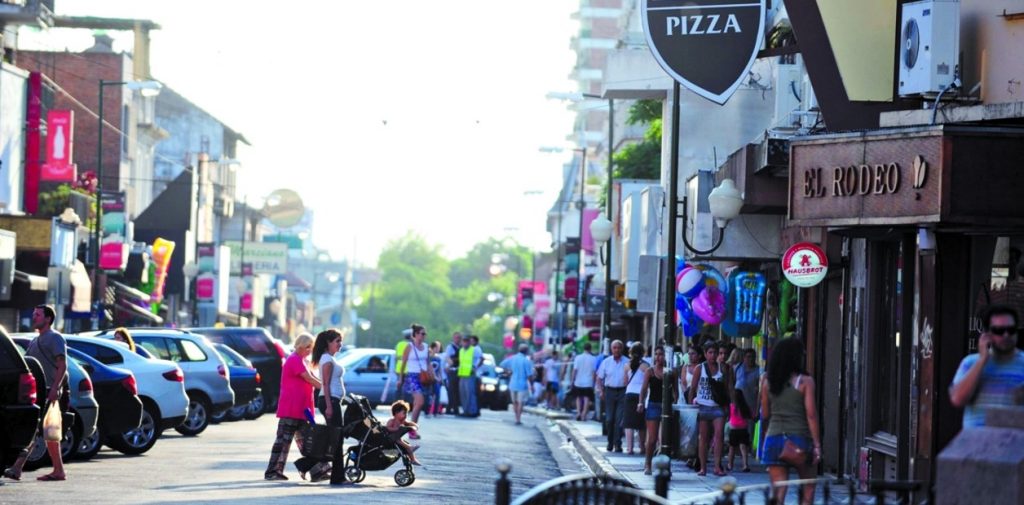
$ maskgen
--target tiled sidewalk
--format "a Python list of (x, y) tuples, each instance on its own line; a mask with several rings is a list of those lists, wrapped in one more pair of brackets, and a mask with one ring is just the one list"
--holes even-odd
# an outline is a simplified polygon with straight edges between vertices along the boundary
[[(606, 451), (607, 437), (601, 434), (602, 425), (594, 421), (578, 422), (563, 412), (554, 412), (542, 409), (528, 407), (527, 411), (532, 414), (543, 416), (558, 424), (564, 434), (572, 441), (583, 459), (594, 473), (605, 473), (631, 481), (639, 488), (654, 493), (655, 477), (643, 474), (644, 457), (639, 454), (631, 455)], [(679, 460), (671, 460), (671, 477), (668, 497), (671, 502), (681, 504), (712, 504), (719, 496), (723, 479), (733, 478), (738, 489), (750, 486), (759, 486), (769, 483), (767, 472), (754, 458), (750, 457), (752, 472), (746, 473), (736, 471), (723, 478), (712, 475), (701, 477)], [(751, 505), (762, 505), (766, 502), (762, 491), (758, 490), (747, 493), (744, 503)], [(830, 503), (847, 503), (847, 494), (844, 488), (833, 488)], [(797, 503), (796, 488), (791, 486), (785, 503)], [(824, 501), (820, 485), (815, 497), (816, 503)], [(741, 467), (740, 457), (736, 455), (736, 469)]]

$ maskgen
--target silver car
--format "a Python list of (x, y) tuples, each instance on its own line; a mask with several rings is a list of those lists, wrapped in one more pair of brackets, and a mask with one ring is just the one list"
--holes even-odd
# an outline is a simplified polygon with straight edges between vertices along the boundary
[[(234, 393), (230, 386), (228, 366), (206, 337), (185, 331), (168, 329), (129, 329), (136, 344), (147, 351), (156, 358), (176, 362), (181, 368), (185, 377), (184, 385), (189, 399), (188, 413), (184, 422), (174, 429), (185, 436), (195, 436), (206, 429), (213, 414), (225, 411), (234, 405)], [(102, 338), (113, 338), (113, 329), (96, 334)]]

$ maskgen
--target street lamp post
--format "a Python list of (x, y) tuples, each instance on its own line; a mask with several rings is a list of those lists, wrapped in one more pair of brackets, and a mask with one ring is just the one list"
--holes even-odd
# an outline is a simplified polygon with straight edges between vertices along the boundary
[(574, 302), (576, 304), (575, 317), (575, 325), (576, 339), (580, 338), (582, 329), (581, 320), (584, 297), (584, 292), (582, 280), (583, 264), (582, 258), (583, 248), (582, 240), (584, 227), (584, 210), (586, 205), (585, 196), (586, 158), (587, 152), (586, 147), (573, 150), (581, 153), (580, 186), (579, 200), (577, 203), (577, 208), (579, 216), (579, 248), (577, 252), (577, 289), (576, 298)]
[[(612, 218), (613, 183), (614, 181), (613, 169), (614, 151), (614, 99), (607, 97), (608, 109), (607, 167), (606, 208), (606, 218), (610, 224)], [(605, 295), (603, 311), (602, 338), (610, 339), (611, 317), (611, 299), (614, 286), (611, 276), (612, 243), (608, 241), (604, 244), (605, 250)], [(599, 95), (587, 93), (562, 93), (555, 92), (547, 94), (548, 98), (563, 99), (577, 102), (587, 99), (599, 99), (604, 98)]]
[[(717, 187), (712, 190), (708, 198), (711, 213), (719, 230), (718, 238), (710, 249), (700, 250), (692, 246), (686, 238), (687, 208), (687, 197), (678, 198), (679, 162), (680, 84), (676, 81), (673, 88), (673, 97), (671, 125), (672, 131), (670, 155), (669, 192), (666, 203), (668, 226), (668, 245), (666, 257), (665, 287), (664, 340), (666, 357), (672, 356), (677, 334), (677, 324), (675, 320), (675, 302), (673, 294), (676, 292), (675, 255), (677, 248), (676, 240), (679, 214), (678, 207), (682, 204), (682, 238), (685, 249), (702, 256), (710, 254), (717, 250), (722, 244), (725, 228), (731, 220), (739, 215), (743, 202), (743, 197), (731, 179), (726, 179)], [(663, 386), (661, 433), (661, 454), (668, 455), (673, 452), (671, 447), (672, 381), (665, 380)]]
[(133, 91), (139, 90), (143, 97), (152, 97), (158, 95), (163, 85), (156, 81), (112, 81), (100, 80), (98, 86), (98, 106), (97, 155), (95, 201), (96, 206), (95, 215), (93, 243), (90, 252), (93, 261), (93, 283), (95, 294), (95, 299), (94, 303), (98, 304), (97, 326), (101, 328), (104, 317), (99, 284), (101, 225), (102, 215), (101, 197), (103, 184), (103, 164), (102, 160), (103, 152), (104, 109), (104, 87), (109, 86), (123, 86)]

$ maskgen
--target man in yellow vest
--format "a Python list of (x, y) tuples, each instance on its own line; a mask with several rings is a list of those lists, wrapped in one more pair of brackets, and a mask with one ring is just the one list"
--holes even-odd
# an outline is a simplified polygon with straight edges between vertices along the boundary
[(477, 399), (478, 390), (476, 372), (478, 365), (477, 355), (482, 358), (482, 353), (477, 345), (472, 345), (476, 336), (471, 336), (462, 339), (462, 348), (459, 352), (458, 368), (460, 403), (462, 410), (461, 417), (479, 417), (479, 411)]

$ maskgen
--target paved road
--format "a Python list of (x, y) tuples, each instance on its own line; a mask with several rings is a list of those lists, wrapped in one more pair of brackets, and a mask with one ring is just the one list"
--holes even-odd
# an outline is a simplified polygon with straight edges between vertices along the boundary
[[(211, 502), (227, 504), (299, 503), (303, 504), (352, 502), (357, 499), (369, 504), (400, 503), (404, 505), (456, 503), (493, 504), (496, 458), (507, 457), (513, 462), (513, 495), (519, 495), (530, 487), (562, 474), (560, 467), (573, 471), (563, 454), (553, 457), (545, 438), (550, 431), (548, 422), (532, 416), (524, 416), (524, 426), (513, 426), (511, 412), (486, 412), (475, 420), (447, 417), (423, 420), (419, 456), (426, 469), (418, 469), (416, 482), (408, 488), (398, 488), (392, 479), (398, 465), (381, 472), (370, 472), (363, 484), (338, 487), (301, 481), (290, 462), (286, 471), (291, 480), (286, 482), (266, 482), (262, 478), (276, 429), (276, 418), (266, 415), (255, 421), (246, 421), (212, 426), (197, 438), (185, 438), (171, 430), (145, 456), (128, 458), (106, 448), (90, 462), (77, 462), (67, 466), (70, 480), (59, 483), (40, 483), (33, 480), (44, 470), (26, 474), (22, 482), (7, 481), (0, 488), (0, 503), (23, 503), (40, 504), (66, 502), (79, 503), (196, 503)], [(290, 455), (291, 462), (300, 457), (293, 445)], [(377, 410), (378, 417), (384, 419), (386, 412)]]

